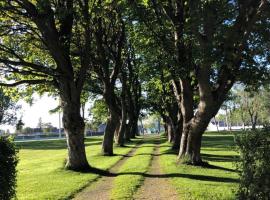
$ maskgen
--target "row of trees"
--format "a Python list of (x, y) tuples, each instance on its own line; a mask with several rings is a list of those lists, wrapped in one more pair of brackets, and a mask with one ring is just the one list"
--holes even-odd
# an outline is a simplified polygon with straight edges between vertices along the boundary
[(159, 1), (153, 0), (149, 1), (79, 0), (40, 0), (36, 1), (24, 0), (0, 0), (0, 28), (1, 32), (0, 47), (0, 73), (2, 86), (15, 87), (27, 96), (36, 91), (40, 93), (47, 92), (61, 97), (61, 107), (63, 111), (63, 124), (67, 138), (68, 150), (67, 169), (80, 170), (90, 168), (85, 154), (84, 137), (85, 124), (81, 111), (87, 99), (95, 95), (101, 96), (108, 110), (107, 125), (102, 146), (103, 155), (113, 155), (113, 140), (121, 146), (136, 134), (139, 116), (141, 108), (147, 108), (160, 114), (165, 123), (174, 148), (179, 150), (179, 159), (184, 158), (193, 164), (203, 164), (200, 154), (202, 135), (212, 117), (215, 116), (235, 82), (240, 81), (246, 84), (257, 83), (257, 76), (261, 80), (266, 79), (267, 65), (269, 61), (269, 2), (265, 0), (211, 1), (191, 1), (185, 0)]
[(219, 120), (226, 121), (229, 130), (231, 126), (237, 126), (235, 125), (241, 126), (245, 129), (246, 126), (251, 126), (252, 129), (256, 129), (256, 125), (266, 126), (265, 127), (269, 126), (270, 122), (270, 115), (269, 117), (270, 109), (269, 105), (270, 95), (269, 84), (265, 84), (264, 86), (256, 89), (249, 88), (245, 88), (241, 85), (234, 88), (231, 93), (229, 97), (222, 107), (225, 112), (224, 114), (219, 114), (217, 118)]

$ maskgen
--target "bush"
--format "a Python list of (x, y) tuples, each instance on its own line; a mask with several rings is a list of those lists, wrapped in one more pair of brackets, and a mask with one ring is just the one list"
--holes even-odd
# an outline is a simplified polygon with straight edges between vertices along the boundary
[(0, 137), (0, 199), (3, 200), (8, 200), (14, 197), (15, 197), (16, 179), (16, 168), (18, 161), (17, 155), (17, 151), (15, 147), (15, 145), (12, 138)]
[(245, 132), (236, 136), (236, 142), (240, 155), (240, 159), (236, 165), (239, 172), (240, 178), (240, 182), (238, 190), (236, 194), (236, 198), (240, 200), (270, 200), (270, 136), (269, 132), (263, 131), (255, 131), (253, 132)]

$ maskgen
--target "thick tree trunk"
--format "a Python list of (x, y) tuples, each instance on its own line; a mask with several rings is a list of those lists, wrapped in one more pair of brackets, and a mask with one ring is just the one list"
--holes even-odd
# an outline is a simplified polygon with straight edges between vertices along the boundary
[(116, 144), (120, 146), (124, 146), (124, 140), (125, 132), (127, 131), (126, 118), (126, 111), (124, 111), (126, 110), (122, 111), (122, 118), (121, 120), (119, 129), (118, 134), (116, 140)]
[(119, 124), (120, 118), (120, 113), (118, 105), (116, 102), (116, 97), (114, 93), (113, 86), (107, 83), (105, 86), (104, 94), (103, 94), (106, 104), (108, 105), (110, 116), (108, 117), (107, 124), (104, 135), (102, 146), (102, 154), (108, 156), (112, 156), (113, 154), (113, 144), (115, 132)]
[(184, 129), (183, 130), (183, 134), (179, 153), (178, 158), (184, 162), (187, 163), (195, 165), (202, 165), (203, 163), (201, 157), (200, 151), (201, 147), (202, 136), (207, 127), (209, 122), (210, 122), (211, 118), (203, 118), (203, 114), (202, 116), (195, 116), (190, 123), (186, 124)]
[(181, 85), (183, 93), (182, 98), (182, 105), (181, 109), (183, 116), (183, 131), (179, 153), (178, 158), (186, 162), (190, 163), (194, 165), (203, 165), (200, 152), (202, 139), (202, 136), (208, 125), (211, 119), (215, 116), (224, 100), (229, 89), (230, 89), (231, 85), (217, 95), (217, 93), (213, 94), (209, 85), (209, 71), (203, 70), (198, 72), (197, 76), (198, 80), (199, 88), (200, 99), (198, 108), (194, 117), (193, 114), (193, 105), (191, 104), (193, 95), (191, 95), (189, 87), (191, 82), (181, 81)]
[(117, 121), (116, 126), (114, 133), (114, 142), (117, 143), (118, 138), (121, 124), (121, 121)]
[(183, 119), (183, 129), (180, 144), (179, 155), (179, 159), (181, 159), (185, 156), (189, 154), (188, 151), (188, 141), (192, 140), (191, 139), (189, 135), (190, 133), (190, 123), (189, 123), (193, 117), (194, 113), (193, 112), (193, 95), (190, 81), (186, 80), (180, 80), (181, 93), (181, 97), (178, 96), (177, 100), (180, 101), (179, 104), (180, 107), (181, 105), (181, 111)]
[(102, 154), (106, 156), (112, 156), (113, 154), (113, 146), (114, 134), (116, 130), (117, 126), (117, 125), (119, 121), (118, 115), (112, 111), (107, 121), (107, 125), (105, 131), (102, 146)]
[(139, 135), (138, 130), (138, 120), (139, 120), (138, 116), (135, 116), (131, 123), (131, 127), (130, 138), (136, 138), (136, 135)]
[(62, 98), (63, 113), (63, 117), (62, 119), (65, 132), (67, 140), (68, 154), (68, 156), (65, 168), (68, 169), (78, 171), (86, 170), (90, 168), (90, 167), (87, 161), (85, 149), (84, 138), (84, 131), (85, 125), (83, 119), (80, 114), (80, 105), (79, 100), (78, 98), (78, 102), (74, 103), (75, 102), (66, 101)]

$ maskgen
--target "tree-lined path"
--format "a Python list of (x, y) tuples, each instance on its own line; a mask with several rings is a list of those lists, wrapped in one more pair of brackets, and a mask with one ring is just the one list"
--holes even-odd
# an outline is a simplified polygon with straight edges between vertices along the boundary
[(139, 188), (133, 191), (134, 193), (132, 199), (158, 199), (162, 200), (169, 199), (178, 199), (177, 191), (171, 186), (167, 177), (161, 170), (159, 157), (160, 155), (159, 150), (160, 140), (160, 136), (153, 135), (155, 136), (144, 136), (142, 143), (146, 143), (151, 149), (152, 152), (148, 154), (151, 157), (147, 167), (148, 168), (146, 173), (140, 173), (136, 170), (129, 172), (124, 172), (121, 168), (129, 159), (133, 157), (139, 156), (145, 153), (140, 153), (136, 154), (139, 148), (143, 148), (145, 146), (140, 144), (136, 146), (126, 155), (110, 169), (108, 174), (104, 174), (101, 178), (91, 184), (86, 188), (79, 193), (73, 198), (76, 200), (81, 200), (92, 199), (99, 200), (114, 199), (111, 193), (113, 190), (119, 190), (118, 186), (114, 184), (116, 177), (128, 175), (132, 175), (141, 176), (145, 179), (141, 181)]
[[(23, 100), (33, 104), (35, 95), (47, 95), (60, 100), (51, 112), (58, 112), (63, 121), (59, 123), (59, 132), (61, 136), (61, 123), (65, 134), (66, 141), (41, 141), (22, 143), (15, 146), (3, 137), (6, 144), (10, 144), (11, 149), (20, 148), (18, 168), (18, 176), (13, 172), (9, 180), (0, 176), (0, 185), (10, 185), (11, 197), (16, 199), (15, 188), (17, 184), (17, 200), (54, 199), (58, 200), (75, 198), (90, 199), (172, 199), (176, 198), (205, 200), (212, 199), (270, 199), (269, 175), (260, 172), (269, 172), (269, 157), (255, 157), (262, 154), (260, 144), (267, 143), (270, 124), (270, 84), (270, 0), (236, 0), (232, 1), (218, 0), (200, 0), (196, 1), (180, 0), (161, 1), (155, 0), (120, 1), (110, 0), (0, 0), (0, 123), (11, 123), (16, 101)], [(255, 130), (257, 122), (264, 126), (263, 135), (258, 135), (258, 144), (252, 142), (256, 134), (250, 135), (250, 142), (244, 138), (234, 139), (231, 132), (207, 132), (207, 126), (212, 124), (218, 114), (226, 111), (226, 122), (228, 129), (233, 115), (228, 107), (240, 110), (240, 116), (244, 126), (249, 125)], [(233, 105), (230, 100), (237, 85), (241, 90), (253, 91), (244, 101), (240, 101)], [(254, 159), (253, 163), (267, 163), (256, 171), (236, 174), (252, 165), (249, 156)], [(229, 148), (236, 144), (244, 150), (249, 149), (253, 154), (238, 154)], [(14, 135), (23, 133), (23, 112), (17, 123)], [(7, 157), (16, 156), (16, 150), (12, 154), (5, 157), (0, 165), (5, 164), (7, 170), (16, 168), (17, 162), (6, 165)], [(164, 132), (164, 137), (152, 136), (141, 138), (142, 134), (155, 132)], [(104, 133), (102, 137), (93, 137), (92, 133), (97, 131)], [(244, 162), (236, 169), (232, 162), (236, 160)], [(260, 103), (258, 99), (250, 100), (254, 96), (264, 96)], [(249, 183), (248, 180), (263, 180), (259, 183)], [(29, 134), (40, 136), (42, 130)], [(135, 147), (138, 141), (144, 141), (139, 147)], [(245, 194), (245, 191), (252, 191), (255, 195)], [(258, 108), (266, 112), (258, 115)], [(233, 188), (238, 188), (238, 194), (233, 193)], [(240, 136), (244, 132), (239, 131), (234, 136)], [(263, 152), (269, 152), (268, 148), (264, 147)], [(245, 114), (250, 116), (247, 122)], [(5, 149), (1, 146), (0, 153)]]

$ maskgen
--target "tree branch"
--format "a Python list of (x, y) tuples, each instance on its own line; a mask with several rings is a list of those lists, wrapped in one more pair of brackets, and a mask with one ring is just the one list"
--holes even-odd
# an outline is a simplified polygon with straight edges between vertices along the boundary
[(19, 85), (26, 84), (31, 85), (42, 84), (50, 82), (51, 81), (49, 81), (46, 79), (38, 79), (36, 80), (22, 80), (12, 83), (0, 83), (0, 86), (13, 87), (15, 87)]

